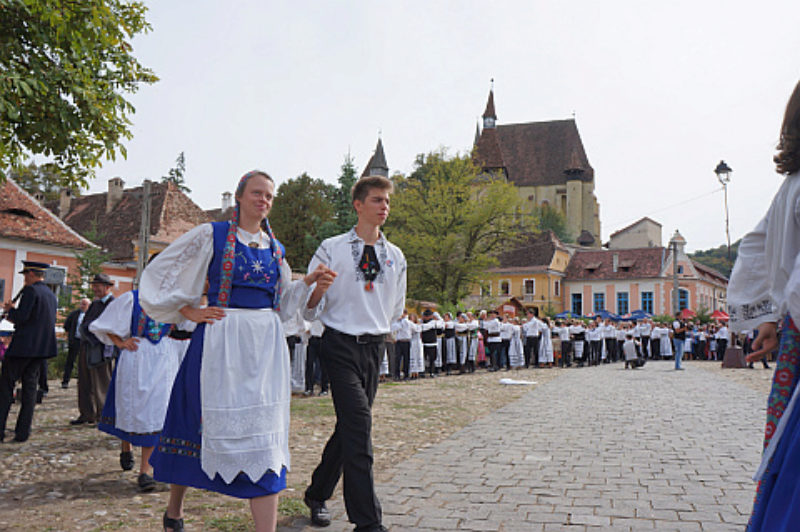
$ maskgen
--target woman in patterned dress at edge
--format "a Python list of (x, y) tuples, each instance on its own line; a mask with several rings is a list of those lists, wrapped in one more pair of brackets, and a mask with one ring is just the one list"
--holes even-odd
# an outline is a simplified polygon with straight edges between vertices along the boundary
[[(117, 346), (121, 351), (112, 376), (101, 417), (97, 429), (122, 439), (124, 453), (130, 453), (131, 445), (141, 447), (140, 471), (137, 480), (139, 490), (143, 492), (151, 491), (156, 487), (148, 460), (159, 438), (163, 425), (172, 386), (183, 356), (183, 342), (170, 337), (174, 325), (155, 322), (142, 311), (136, 289), (125, 293), (111, 302), (101, 315), (89, 325), (89, 329), (104, 344)], [(194, 325), (184, 323), (184, 330)]]
[[(299, 307), (307, 304), (309, 296), (326, 292), (336, 274), (322, 265), (304, 278), (293, 283), (282, 245), (276, 240), (266, 219), (274, 198), (274, 182), (265, 172), (253, 171), (243, 175), (235, 192), (236, 205), (230, 222), (202, 223), (179, 238), (163, 251), (143, 272), (139, 296), (144, 311), (155, 320), (172, 323), (187, 319), (198, 323), (174, 383), (161, 437), (151, 460), (156, 480), (171, 484), (168, 506), (163, 519), (164, 530), (183, 531), (183, 501), (188, 486), (248, 499), (257, 532), (276, 529), (278, 493), (286, 488), (286, 473), (290, 466), (288, 442), (290, 387), (290, 359), (281, 321), (292, 317)], [(207, 307), (199, 307), (206, 278), (209, 282)]]
[[(797, 83), (787, 105), (781, 130), (778, 153), (774, 158), (777, 172), (785, 177), (766, 214), (753, 231), (743, 237), (730, 280), (728, 295), (731, 330), (741, 331), (757, 327), (758, 333), (753, 343), (753, 352), (746, 358), (751, 364), (778, 348), (778, 358), (767, 405), (767, 416), (762, 461), (754, 479), (759, 481), (753, 510), (747, 530), (751, 532), (796, 530), (800, 521), (800, 409), (797, 405), (800, 395), (797, 384), (800, 377), (800, 333), (794, 320), (800, 316), (800, 176), (800, 83)], [(777, 325), (782, 320), (782, 333), (778, 346)]]

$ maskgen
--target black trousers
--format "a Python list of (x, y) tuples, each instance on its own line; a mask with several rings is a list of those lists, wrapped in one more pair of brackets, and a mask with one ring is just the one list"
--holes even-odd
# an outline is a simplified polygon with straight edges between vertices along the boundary
[(328, 376), (326, 371), (320, 360), (320, 355), (322, 344), (322, 337), (310, 336), (308, 344), (305, 371), (305, 386), (307, 391), (313, 391), (315, 380), (319, 369), (321, 387), (321, 391), (326, 392), (328, 389)]
[(606, 362), (610, 361), (617, 362), (617, 353), (616, 349), (617, 345), (617, 342), (615, 338), (609, 338), (604, 339), (606, 346), (607, 353), (607, 357)]
[(728, 345), (728, 340), (724, 339), (717, 339), (717, 360), (724, 360), (724, 356)]
[(423, 352), (427, 363), (428, 373), (433, 376), (435, 372), (435, 363), (437, 351), (437, 347), (434, 345), (427, 346), (423, 344)]
[[(570, 366), (571, 364), (572, 343), (571, 340), (563, 340), (561, 343), (561, 357), (559, 365), (562, 367)], [(585, 358), (586, 353), (582, 354)]]
[[(641, 336), (640, 339), (641, 345), (641, 349), (643, 358), (650, 358), (651, 356), (649, 352), (650, 338), (649, 336)], [(620, 349), (620, 356), (622, 356)]]
[(356, 530), (368, 530), (381, 524), (382, 510), (374, 490), (372, 441), (371, 436), (371, 408), (377, 391), (380, 359), (385, 349), (382, 342), (358, 344), (355, 338), (327, 328), (323, 335), (322, 362), (329, 376), (333, 402), (337, 418), (335, 429), (323, 451), (321, 461), (312, 474), (312, 481), (306, 491), (307, 497), (323, 502), (331, 497), (340, 477), (344, 476), (344, 498), (349, 520), (356, 525)]
[(406, 340), (398, 340), (395, 344), (395, 357), (396, 361), (395, 372), (395, 378), (396, 380), (400, 379), (401, 371), (404, 378), (409, 378), (410, 352), (410, 341)]
[(21, 406), (16, 420), (15, 435), (18, 440), (27, 440), (30, 434), (36, 398), (39, 375), (43, 358), (23, 358), (11, 357), (3, 359), (2, 368), (0, 372), (0, 437), (5, 437), (5, 431), (9, 412), (13, 397), (13, 392), (15, 384), (18, 380), (22, 380), (22, 389)]
[(525, 359), (525, 366), (529, 367), (532, 363), (534, 367), (538, 367), (539, 364), (538, 359), (539, 346), (540, 340), (540, 336), (530, 336), (526, 338), (524, 353)]
[(69, 343), (67, 356), (65, 362), (64, 371), (62, 379), (62, 384), (68, 384), (71, 378), (72, 373), (75, 362), (79, 351), (80, 345), (80, 341), (77, 341)]

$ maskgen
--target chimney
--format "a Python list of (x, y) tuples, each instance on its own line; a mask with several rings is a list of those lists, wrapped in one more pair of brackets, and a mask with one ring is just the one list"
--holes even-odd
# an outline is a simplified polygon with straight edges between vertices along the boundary
[(66, 187), (61, 189), (60, 193), (59, 204), (59, 217), (63, 219), (69, 212), (71, 205), (72, 194), (72, 190)]
[(106, 213), (110, 213), (123, 196), (124, 182), (119, 176), (108, 180), (108, 189), (106, 207)]
[(222, 210), (223, 212), (231, 208), (232, 204), (231, 200), (232, 196), (232, 194), (231, 193), (226, 191), (222, 193)]
[(619, 263), (619, 255), (618, 253), (614, 253), (612, 257), (612, 264), (613, 272), (617, 272), (618, 271)]

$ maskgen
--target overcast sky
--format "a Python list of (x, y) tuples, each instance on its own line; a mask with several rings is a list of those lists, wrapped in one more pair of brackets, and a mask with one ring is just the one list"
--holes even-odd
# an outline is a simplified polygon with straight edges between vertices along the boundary
[(253, 168), (265, 169), (280, 183), (303, 173), (334, 183), (346, 154), (350, 151), (360, 172), (371, 155), (380, 131), (391, 172), (410, 172), (416, 155), (446, 146), (452, 153), (469, 151), (493, 78), (498, 124), (575, 118), (595, 176), (603, 237), (646, 215), (663, 224), (664, 245), (678, 228), (692, 250), (721, 245), (725, 240), (723, 196), (713, 170), (722, 158), (734, 169), (729, 190), (732, 242), (756, 225), (781, 182), (771, 162), (785, 104), (800, 74), (800, 2), (688, 1), (472, 1), (222, 2), (173, 0), (147, 3), (153, 32), (134, 40), (135, 54), (162, 79), (130, 97), (136, 109), (127, 160), (105, 164), (90, 190), (103, 191), (109, 178), (120, 175), (130, 187), (166, 174), (180, 151), (185, 152), (191, 198), (204, 208), (218, 208), (222, 191), (231, 190), (242, 173)]

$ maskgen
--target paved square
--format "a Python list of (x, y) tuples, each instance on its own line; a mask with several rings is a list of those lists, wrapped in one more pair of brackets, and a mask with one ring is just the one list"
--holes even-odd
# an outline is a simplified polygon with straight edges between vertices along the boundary
[[(704, 362), (686, 363), (686, 371), (674, 371), (672, 362), (650, 362), (642, 370), (624, 370), (621, 363), (569, 371), (555, 380), (537, 387), (519, 400), (480, 419), (443, 442), (423, 450), (395, 468), (392, 482), (377, 486), (386, 525), (391, 531), (419, 530), (542, 531), (622, 530), (742, 531), (749, 517), (755, 486), (751, 478), (759, 463), (766, 401), (766, 395), (699, 366)], [(328, 531), (352, 530), (340, 497), (329, 502), (334, 520)], [(301, 518), (291, 530), (316, 530)], [(491, 408), (475, 396), (475, 408)]]

